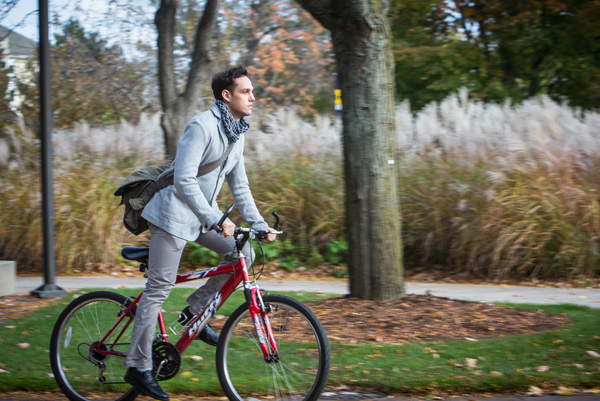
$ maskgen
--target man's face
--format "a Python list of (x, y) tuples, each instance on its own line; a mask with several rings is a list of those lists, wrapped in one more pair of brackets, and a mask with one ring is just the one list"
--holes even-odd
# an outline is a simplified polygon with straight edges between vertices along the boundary
[(225, 102), (228, 106), (232, 115), (236, 121), (239, 121), (242, 117), (251, 115), (253, 103), (255, 99), (253, 95), (253, 88), (250, 78), (243, 76), (235, 80), (235, 86), (232, 91), (224, 90), (222, 94)]

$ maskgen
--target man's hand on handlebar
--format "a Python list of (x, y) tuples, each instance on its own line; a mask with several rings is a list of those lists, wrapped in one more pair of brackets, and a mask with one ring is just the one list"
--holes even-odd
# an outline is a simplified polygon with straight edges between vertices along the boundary
[[(276, 238), (276, 234), (268, 234), (264, 240), (270, 242), (275, 240)], [(261, 230), (268, 231), (276, 232), (277, 230), (274, 229), (269, 227), (265, 227)]]
[(226, 219), (222, 224), (223, 229), (219, 234), (223, 235), (226, 238), (234, 235), (235, 228), (235, 224), (228, 219)]

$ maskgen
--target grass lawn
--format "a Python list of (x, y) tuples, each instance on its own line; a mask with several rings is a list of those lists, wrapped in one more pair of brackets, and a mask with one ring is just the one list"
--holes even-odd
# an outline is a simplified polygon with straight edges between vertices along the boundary
[[(586, 351), (600, 352), (600, 310), (568, 305), (549, 306), (531, 305), (508, 305), (525, 309), (542, 310), (548, 313), (567, 315), (572, 324), (564, 329), (532, 335), (524, 335), (477, 341), (456, 341), (425, 343), (383, 344), (353, 344), (332, 343), (332, 367), (328, 386), (335, 387), (344, 384), (349, 387), (376, 389), (391, 393), (409, 392), (414, 393), (473, 391), (482, 392), (506, 392), (523, 391), (532, 385), (553, 388), (560, 386), (592, 387), (600, 385), (600, 358), (592, 358)], [(29, 315), (5, 323), (0, 326), (0, 368), (9, 372), (0, 374), (0, 392), (25, 390), (32, 391), (58, 391), (58, 387), (50, 375), (49, 346), (50, 336), (56, 319), (65, 306), (84, 291), (77, 291), (54, 301), (47, 307), (39, 309)], [(214, 365), (215, 349), (197, 340), (184, 354), (180, 375), (161, 384), (168, 392), (222, 395)], [(164, 306), (166, 323), (170, 324), (185, 305), (185, 299), (193, 290), (176, 288)], [(228, 315), (242, 303), (243, 295), (238, 290), (218, 313)], [(324, 298), (315, 294), (294, 292), (286, 294), (302, 301)], [(128, 289), (114, 291), (127, 295), (137, 295), (139, 291)], [(200, 361), (188, 358), (195, 355), (203, 357)], [(26, 348), (19, 347), (23, 343), (29, 343)]]

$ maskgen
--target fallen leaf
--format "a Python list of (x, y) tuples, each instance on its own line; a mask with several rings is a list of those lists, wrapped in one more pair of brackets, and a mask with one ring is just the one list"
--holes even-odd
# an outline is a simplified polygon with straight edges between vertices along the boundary
[(9, 372), (3, 369), (0, 369), (0, 374), (6, 373), (10, 373)]
[(48, 373), (47, 375), (46, 373), (46, 377), (53, 378), (54, 378), (54, 375), (52, 373)]
[(186, 371), (184, 372), (183, 373), (182, 371), (181, 376), (186, 377), (190, 377), (192, 376), (192, 372)]
[(192, 355), (194, 356), (190, 356), (190, 360), (191, 359), (195, 361), (202, 361), (203, 359), (203, 357), (202, 356)]
[(583, 369), (585, 367), (581, 364), (575, 364), (573, 365), (579, 369)]
[(189, 380), (193, 381), (197, 381), (200, 379), (196, 378), (192, 378)]
[(580, 296), (580, 299), (587, 299), (587, 296)]
[(18, 343), (17, 346), (21, 348), (27, 348), (31, 345), (28, 343)]
[(534, 346), (541, 346), (539, 344), (535, 343), (526, 343), (526, 344)]
[(592, 389), (588, 390), (584, 391), (584, 392), (589, 393), (596, 394), (600, 393), (600, 389)]
[(504, 375), (500, 372), (496, 371), (491, 371), (490, 374), (492, 377), (501, 377)]
[(586, 351), (586, 353), (590, 356), (594, 358), (600, 358), (600, 354), (596, 353), (598, 352), (593, 351), (589, 350), (591, 351)]
[(531, 386), (528, 388), (528, 392), (526, 392), (526, 395), (529, 396), (539, 396), (543, 395), (543, 390), (536, 386)]
[(473, 368), (475, 368), (477, 365), (477, 359), (467, 358), (465, 360), (468, 367)]
[(550, 370), (550, 367), (548, 366), (540, 366), (535, 369), (535, 370), (539, 372), (546, 372)]
[(473, 341), (475, 342), (480, 340), (478, 340), (473, 338), (467, 337), (465, 337), (465, 340), (469, 341)]
[(433, 358), (436, 359), (436, 358), (439, 359), (440, 357), (440, 355), (438, 354), (432, 354)]
[(13, 329), (16, 327), (14, 326), (5, 326), (5, 328), (9, 329)]
[(552, 342), (555, 344), (562, 343), (565, 341), (563, 340), (556, 340)]
[(558, 389), (554, 391), (554, 394), (566, 396), (570, 396), (574, 394), (574, 390), (568, 388), (560, 385)]

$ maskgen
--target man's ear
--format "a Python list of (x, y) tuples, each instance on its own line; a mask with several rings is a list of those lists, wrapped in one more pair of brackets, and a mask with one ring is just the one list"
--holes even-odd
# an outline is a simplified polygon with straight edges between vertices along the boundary
[(229, 102), (231, 101), (231, 93), (226, 89), (225, 88), (222, 92), (222, 96), (224, 100), (224, 101)]

